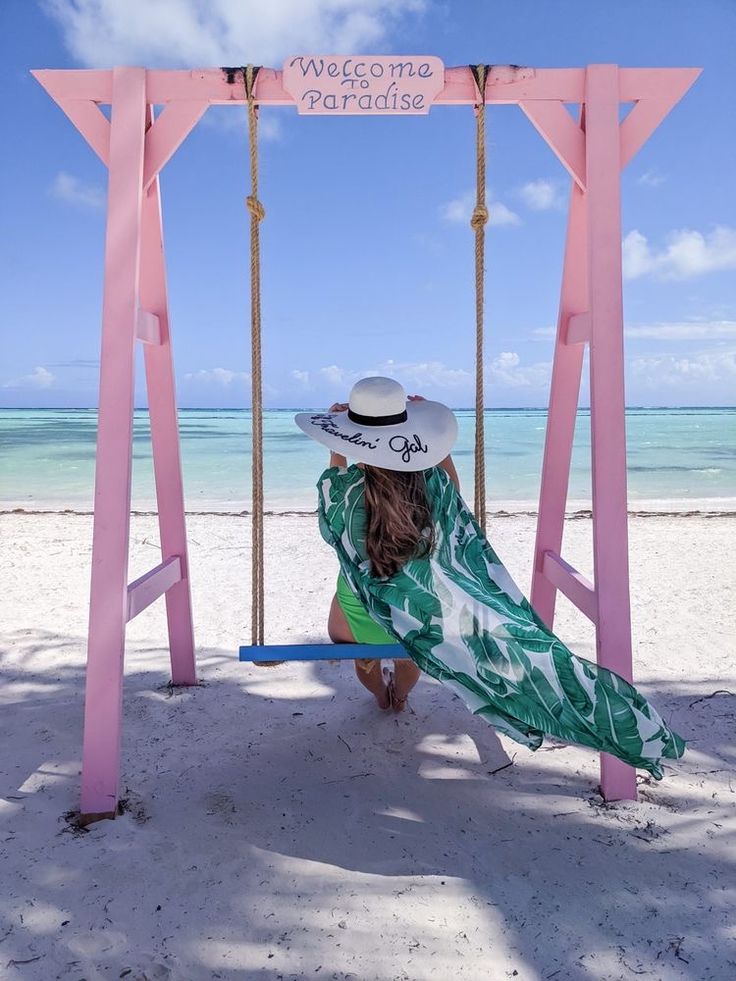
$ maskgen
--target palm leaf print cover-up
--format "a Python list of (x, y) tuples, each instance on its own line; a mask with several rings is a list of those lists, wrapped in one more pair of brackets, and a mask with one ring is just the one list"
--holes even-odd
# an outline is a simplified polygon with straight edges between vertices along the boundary
[(543, 623), (505, 569), (445, 471), (437, 466), (425, 473), (437, 544), (431, 556), (409, 560), (400, 572), (387, 579), (373, 578), (365, 549), (364, 475), (358, 466), (344, 468), (330, 467), (319, 478), (319, 520), (322, 537), (336, 550), (343, 575), (374, 619), (399, 641), (419, 668), (458, 694), (470, 710), (519, 743), (536, 750), (546, 734), (612, 754), (632, 766), (645, 769), (659, 780), (663, 775), (660, 759), (682, 757), (686, 743), (666, 725), (646, 699), (620, 676), (572, 653)]

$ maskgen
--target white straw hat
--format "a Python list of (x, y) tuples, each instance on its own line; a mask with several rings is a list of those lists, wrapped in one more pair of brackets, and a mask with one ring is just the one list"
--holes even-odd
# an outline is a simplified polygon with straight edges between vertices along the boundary
[(295, 416), (296, 423), (307, 435), (335, 452), (372, 466), (397, 471), (417, 471), (427, 469), (440, 463), (449, 453), (456, 440), (458, 429), (456, 418), (448, 407), (440, 403), (427, 400), (408, 401), (403, 387), (395, 379), (380, 377), (366, 377), (356, 383), (350, 393), (348, 411), (316, 413), (303, 412)]

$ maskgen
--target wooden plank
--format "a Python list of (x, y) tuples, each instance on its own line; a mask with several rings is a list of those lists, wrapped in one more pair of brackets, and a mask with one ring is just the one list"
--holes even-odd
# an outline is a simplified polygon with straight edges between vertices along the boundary
[(699, 70), (682, 70), (668, 80), (668, 86), (662, 86), (662, 80), (658, 78), (657, 83), (662, 89), (661, 95), (644, 98), (640, 98), (620, 125), (621, 168), (625, 167), (646, 141), (693, 84), (700, 73)]
[(585, 196), (579, 186), (572, 183), (562, 280), (542, 466), (531, 595), (532, 605), (551, 630), (554, 624), (556, 590), (543, 573), (544, 554), (548, 551), (561, 554), (571, 459), (585, 346), (579, 344), (567, 345), (565, 335), (568, 321), (573, 312), (587, 309), (586, 209)]
[(128, 601), (127, 622), (131, 620), (182, 579), (181, 561), (179, 556), (172, 556), (127, 586)]
[(586, 617), (595, 623), (597, 619), (597, 604), (594, 586), (580, 573), (558, 555), (551, 551), (545, 551), (543, 559), (542, 571), (547, 580), (563, 593)]
[[(523, 72), (534, 74), (512, 82), (501, 70), (512, 66), (494, 66), (488, 86), (487, 102), (513, 104), (535, 99), (579, 103), (584, 99), (585, 68), (536, 69), (524, 68)], [(148, 102), (162, 104), (177, 100), (201, 100), (214, 104), (245, 101), (241, 85), (229, 85), (220, 68), (189, 70), (148, 70)], [(32, 74), (57, 102), (63, 100), (89, 100), (108, 105), (112, 97), (112, 70), (33, 70)], [(625, 102), (665, 96), (678, 87), (683, 95), (702, 71), (698, 68), (620, 69), (621, 86), (620, 99)], [(435, 104), (472, 105), (478, 100), (475, 86), (467, 65), (445, 68), (445, 85)], [(292, 105), (293, 101), (281, 84), (281, 70), (263, 67), (257, 76), (256, 93), (260, 102), (272, 105)]]
[[(193, 71), (159, 70), (149, 70), (148, 77), (149, 101), (153, 104), (165, 104), (173, 101), (186, 100), (204, 101), (208, 104), (245, 104), (246, 98), (241, 74), (230, 84), (221, 68), (212, 68)], [(282, 86), (282, 71), (262, 66), (257, 76), (254, 94), (260, 104), (294, 106), (294, 101)]]
[(208, 108), (209, 103), (205, 100), (172, 103), (168, 104), (154, 123), (152, 110), (149, 115), (151, 124), (146, 136), (146, 144), (144, 168), (144, 190), (148, 190), (153, 181)]
[(586, 312), (570, 315), (567, 320), (565, 335), (565, 344), (576, 344), (589, 342), (590, 336), (590, 316), (588, 312)]
[(530, 121), (548, 144), (573, 179), (581, 189), (585, 190), (585, 136), (580, 124), (575, 122), (561, 101), (555, 101), (520, 101), (520, 107)]
[[(516, 71), (510, 66), (494, 66), (487, 86), (486, 99), (487, 103), (512, 104), (531, 99), (547, 99), (568, 102), (580, 102), (583, 96), (585, 73), (584, 69), (537, 69), (524, 67)], [(149, 70), (148, 75), (148, 93), (150, 103), (159, 104), (182, 99), (203, 99), (213, 104), (245, 101), (243, 86), (239, 79), (233, 84), (229, 84), (220, 69), (203, 69), (196, 71)], [(435, 100), (434, 105), (474, 105), (479, 97), (469, 66), (445, 68), (445, 85)], [(266, 105), (293, 105), (293, 100), (282, 86), (282, 71), (264, 67), (258, 73), (255, 91), (257, 102)]]
[[(589, 66), (586, 87), (586, 111), (588, 228), (587, 245), (588, 255), (589, 305), (591, 321), (590, 354), (590, 381), (594, 576), (598, 601), (597, 654), (598, 664), (632, 681), (632, 662), (628, 554), (622, 277), (620, 194), (619, 72), (616, 66)], [(601, 755), (601, 789), (606, 800), (636, 799), (635, 770), (613, 756)]]
[(370, 659), (405, 659), (409, 657), (401, 645), (339, 644), (327, 643), (323, 644), (287, 645), (242, 645), (239, 650), (239, 660), (249, 662), (272, 661), (304, 661)]
[(117, 808), (122, 724), (122, 687), (125, 633), (128, 606), (127, 581), (131, 490), (135, 336), (137, 323), (145, 119), (145, 69), (123, 68), (114, 70), (105, 266), (92, 556), (92, 568), (82, 773), (82, 813), (89, 816), (114, 815)]
[(702, 72), (702, 68), (619, 68), (619, 97), (622, 102), (630, 102), (642, 99), (666, 99), (677, 93), (672, 105), (677, 102), (694, 83)]
[(142, 308), (138, 310), (136, 325), (136, 336), (142, 343), (158, 345), (161, 344), (161, 333), (160, 324), (158, 316)]
[(102, 104), (111, 104), (113, 96), (113, 70), (73, 69), (69, 70), (41, 69), (30, 72), (55, 101), (60, 104), (64, 100), (90, 100)]
[[(492, 66), (485, 99), (488, 103), (511, 104), (537, 99), (576, 103), (583, 100), (585, 70), (581, 68), (537, 69), (525, 66), (515, 71), (514, 66)], [(175, 101), (193, 101), (211, 104), (244, 103), (245, 95), (239, 80), (230, 85), (220, 67), (194, 70), (147, 70), (147, 98), (151, 104), (164, 104)], [(85, 99), (100, 103), (109, 103), (112, 96), (112, 72), (91, 70), (38, 70), (31, 72), (54, 99)], [(470, 69), (466, 66), (445, 68), (445, 83), (434, 104), (439, 105), (474, 105), (477, 100), (477, 90)], [(256, 98), (263, 105), (293, 105), (293, 100), (283, 87), (281, 70), (264, 67), (259, 72), (256, 84)]]
[(103, 163), (107, 166), (109, 162), (110, 142), (110, 123), (96, 102), (89, 100), (73, 100), (63, 99), (58, 100), (58, 104)]
[[(172, 345), (169, 318), (159, 180), (156, 176), (143, 202), (140, 292), (141, 303), (157, 315), (161, 343), (143, 347), (151, 433), (152, 451), (162, 556), (178, 555), (181, 563), (181, 580), (165, 593), (172, 681), (179, 685), (196, 684), (196, 670), (183, 484)], [(152, 107), (148, 106), (148, 118), (152, 119)]]

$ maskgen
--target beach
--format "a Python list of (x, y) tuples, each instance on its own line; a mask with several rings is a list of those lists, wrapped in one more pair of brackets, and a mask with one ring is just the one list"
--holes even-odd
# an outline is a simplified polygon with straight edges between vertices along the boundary
[[(0, 981), (736, 981), (736, 212), (733, 194), (734, 126), (724, 125), (736, 83), (735, 3), (453, 3), (436, 0), (157, 0), (42, 0), (5, 4), (5, 84), (3, 357), (0, 369)], [(335, 660), (334, 638), (395, 639), (401, 646), (343, 646), (353, 660)], [(649, 768), (636, 771), (562, 736), (604, 747)], [(367, 608), (334, 603), (338, 581)], [(314, 660), (276, 660), (290, 645)], [(530, 607), (532, 576), (546, 579)]]
[[(164, 606), (158, 601), (128, 625), (122, 769), (123, 814), (81, 830), (72, 821), (78, 798), (92, 517), (83, 513), (2, 513), (0, 738), (2, 742), (0, 977), (31, 979), (343, 979), (621, 979), (727, 979), (736, 973), (734, 862), (734, 582), (736, 514), (682, 500), (679, 514), (631, 513), (629, 525), (635, 680), (643, 692), (690, 745), (682, 761), (668, 762), (662, 783), (639, 775), (639, 801), (605, 804), (597, 792), (597, 754), (549, 741), (535, 754), (497, 734), (436, 682), (422, 678), (404, 715), (382, 714), (356, 682), (350, 662), (258, 668), (237, 662), (237, 647), (250, 639), (250, 521), (244, 515), (195, 513), (187, 516), (200, 686), (180, 690), (169, 687)], [(326, 640), (325, 621), (336, 574), (335, 558), (321, 541), (313, 513), (266, 517), (267, 639), (276, 643)], [(490, 540), (523, 590), (529, 590), (535, 517), (517, 513), (489, 517)], [(132, 517), (129, 581), (159, 562), (157, 521), (151, 514)], [(555, 629), (577, 654), (595, 659), (592, 624), (560, 597)], [(592, 578), (591, 521), (583, 510), (566, 522), (563, 556)]]

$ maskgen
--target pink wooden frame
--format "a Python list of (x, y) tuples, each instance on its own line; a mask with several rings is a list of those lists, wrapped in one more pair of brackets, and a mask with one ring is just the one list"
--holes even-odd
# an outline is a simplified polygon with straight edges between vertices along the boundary
[[(82, 775), (81, 813), (87, 820), (114, 816), (118, 804), (125, 624), (161, 595), (166, 599), (172, 678), (174, 684), (195, 685), (196, 675), (179, 439), (162, 236), (159, 173), (210, 104), (243, 104), (243, 84), (231, 84), (223, 70), (165, 71), (121, 67), (110, 70), (37, 71), (33, 73), (109, 169), (92, 567)], [(562, 591), (596, 626), (598, 663), (631, 680), (632, 672), (628, 561), (620, 205), (620, 172), (699, 75), (700, 69), (623, 69), (611, 64), (568, 69), (491, 67), (486, 92), (487, 104), (518, 104), (572, 177), (569, 216), (543, 463), (531, 599), (544, 621), (553, 626), (557, 590)], [(143, 342), (161, 541), (161, 563), (129, 585), (128, 568), (135, 340)], [(575, 421), (586, 342), (590, 351), (594, 572), (592, 584), (560, 557)], [(605, 799), (636, 799), (635, 770), (604, 754), (601, 760), (601, 788)], [(444, 87), (434, 101), (436, 105), (472, 105), (478, 97), (469, 68), (446, 68)], [(291, 105), (278, 70), (262, 68), (257, 77), (255, 95), (260, 104)], [(577, 123), (568, 113), (565, 102), (582, 106)], [(619, 103), (636, 103), (620, 125)], [(109, 123), (98, 105), (113, 105)], [(153, 105), (165, 107), (154, 121)]]

